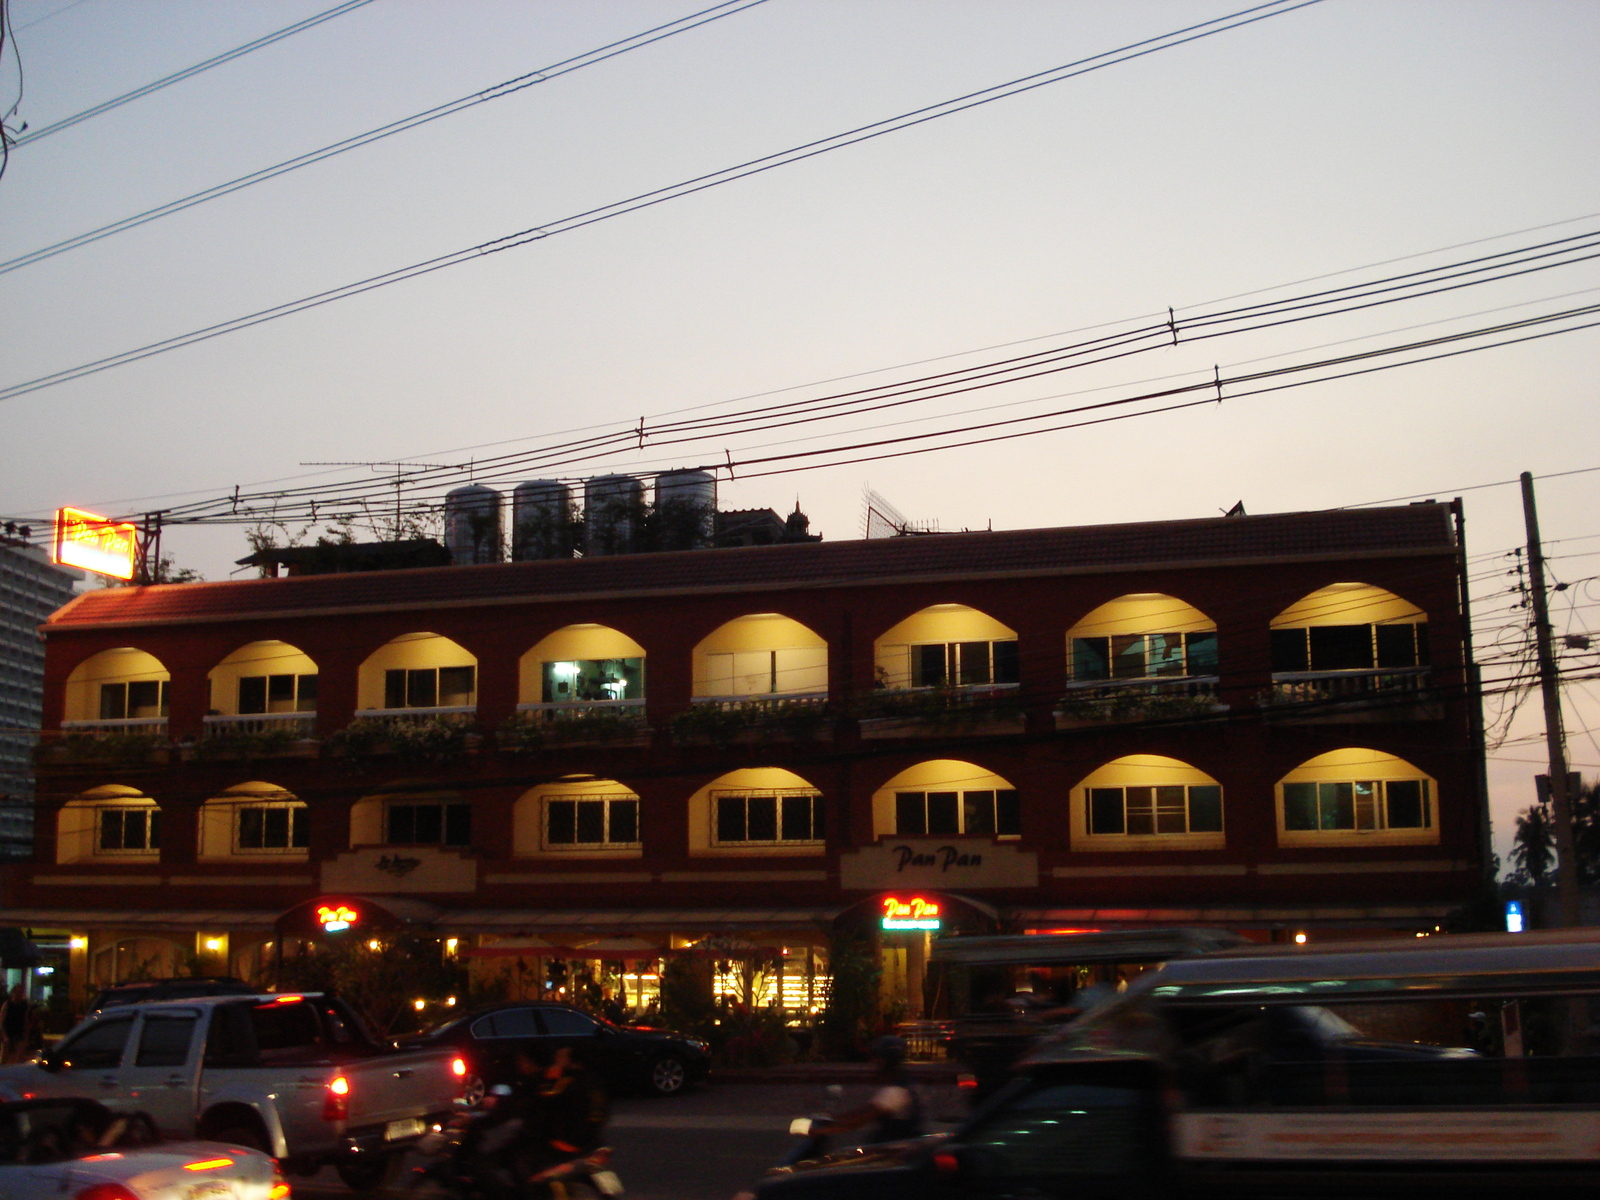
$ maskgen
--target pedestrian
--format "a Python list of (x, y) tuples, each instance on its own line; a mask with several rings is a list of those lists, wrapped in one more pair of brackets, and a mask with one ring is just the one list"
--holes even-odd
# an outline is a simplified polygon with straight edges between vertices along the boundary
[(30, 1044), (35, 1036), (40, 1024), (34, 1005), (27, 1000), (24, 987), (17, 983), (0, 1009), (0, 1062), (9, 1064), (27, 1061), (32, 1055)]

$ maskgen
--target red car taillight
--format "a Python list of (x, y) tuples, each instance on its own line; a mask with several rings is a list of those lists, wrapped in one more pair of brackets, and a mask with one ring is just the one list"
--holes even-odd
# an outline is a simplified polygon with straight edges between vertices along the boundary
[(338, 1075), (328, 1082), (323, 1109), (323, 1119), (333, 1121), (342, 1121), (348, 1117), (350, 1084), (348, 1079), (342, 1075)]
[(74, 1200), (140, 1200), (135, 1194), (119, 1184), (111, 1183), (99, 1183), (76, 1193)]

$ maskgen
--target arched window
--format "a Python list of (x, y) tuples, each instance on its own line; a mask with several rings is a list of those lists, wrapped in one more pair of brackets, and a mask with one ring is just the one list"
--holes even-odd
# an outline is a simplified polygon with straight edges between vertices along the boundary
[(1427, 614), (1420, 608), (1384, 589), (1360, 582), (1333, 583), (1305, 596), (1271, 621), (1271, 646), (1275, 704), (1324, 700), (1379, 691), (1412, 691), (1427, 685), (1429, 657)]
[(1218, 781), (1187, 763), (1169, 757), (1143, 754), (1124, 756), (1101, 765), (1071, 790), (1072, 843), (1076, 848), (1098, 850), (1187, 849), (1221, 848), (1225, 845), (1223, 791)]
[(690, 852), (699, 855), (822, 854), (826, 838), (824, 800), (820, 791), (804, 778), (783, 768), (765, 767), (736, 770), (722, 775), (694, 793), (689, 802)]
[(529, 790), (517, 800), (514, 810), (514, 854), (526, 857), (546, 855), (585, 858), (608, 857), (638, 857), (642, 851), (640, 827), (640, 798), (636, 793), (614, 780), (573, 776)]
[(57, 862), (64, 863), (100, 859), (122, 861), (157, 862), (160, 857), (160, 810), (156, 802), (135, 788), (121, 785), (105, 785), (85, 792), (61, 808), (57, 824)]
[(1069, 669), (1074, 685), (1216, 677), (1218, 663), (1216, 623), (1189, 603), (1164, 593), (1130, 593), (1100, 605), (1075, 623), (1068, 631)]
[(929, 606), (896, 624), (874, 641), (874, 653), (878, 682), (885, 688), (984, 687), (1017, 685), (1019, 676), (1015, 631), (977, 609), (954, 603)]
[(693, 698), (695, 702), (760, 700), (765, 697), (826, 697), (828, 689), (827, 666), (828, 649), (825, 640), (799, 622), (777, 613), (749, 614), (724, 623), (695, 646), (693, 653)]
[(306, 737), (313, 731), (318, 691), (318, 670), (315, 662), (294, 646), (274, 639), (247, 643), (231, 653), (208, 673), (210, 699), (206, 725), (208, 731), (256, 733), (282, 729)]
[(1021, 814), (1018, 790), (1002, 777), (970, 762), (940, 759), (921, 762), (896, 774), (873, 794), (874, 836), (968, 836), (1013, 839), (1021, 835)]
[(425, 631), (398, 636), (368, 656), (359, 669), (358, 716), (399, 718), (432, 717), (470, 721), (476, 710), (476, 658), (449, 638)]
[(645, 649), (630, 637), (614, 629), (598, 624), (571, 624), (548, 634), (522, 656), (519, 665), (519, 710), (549, 713), (578, 713), (595, 709), (636, 710), (643, 707), (645, 695)]
[(1279, 845), (1292, 846), (1343, 844), (1430, 844), (1439, 842), (1437, 782), (1398, 756), (1371, 749), (1351, 747), (1332, 751), (1305, 761), (1277, 783)]
[(66, 683), (63, 728), (128, 730), (138, 732), (165, 733), (170, 674), (158, 659), (146, 652), (129, 646), (99, 652), (78, 665), (70, 674)]
[(253, 858), (304, 860), (308, 857), (309, 835), (309, 813), (305, 804), (277, 785), (257, 781), (237, 785), (206, 801), (199, 814), (199, 855), (202, 859)]

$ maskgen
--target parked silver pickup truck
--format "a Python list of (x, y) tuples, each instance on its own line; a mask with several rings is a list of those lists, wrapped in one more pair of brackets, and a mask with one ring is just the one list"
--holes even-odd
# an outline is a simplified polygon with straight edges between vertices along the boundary
[(53, 1051), (33, 1063), (0, 1067), (0, 1099), (76, 1096), (94, 1098), (113, 1110), (146, 1112), (165, 1137), (214, 1140), (264, 1150), (298, 1173), (309, 1173), (330, 1162), (349, 1186), (364, 1190), (381, 1182), (390, 1157), (450, 1114), (464, 1067), (449, 1050), (398, 1051), (377, 1044), (343, 1003), (329, 995), (311, 994), (200, 997), (112, 1008), (89, 1017), (67, 1035)]

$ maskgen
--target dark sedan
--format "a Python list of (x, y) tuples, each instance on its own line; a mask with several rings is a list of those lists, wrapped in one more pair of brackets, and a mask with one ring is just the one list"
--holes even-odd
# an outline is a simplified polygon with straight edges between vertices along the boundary
[(555, 1004), (508, 1003), (473, 1012), (417, 1037), (405, 1039), (403, 1045), (449, 1045), (460, 1050), (467, 1065), (464, 1098), (475, 1104), (488, 1087), (514, 1080), (516, 1055), (522, 1048), (549, 1052), (566, 1045), (603, 1078), (612, 1092), (643, 1088), (660, 1095), (674, 1095), (708, 1074), (710, 1065), (709, 1048), (701, 1041), (668, 1031), (616, 1025), (573, 1008)]

